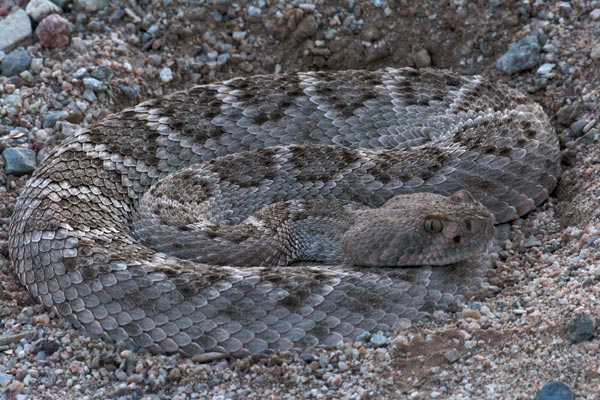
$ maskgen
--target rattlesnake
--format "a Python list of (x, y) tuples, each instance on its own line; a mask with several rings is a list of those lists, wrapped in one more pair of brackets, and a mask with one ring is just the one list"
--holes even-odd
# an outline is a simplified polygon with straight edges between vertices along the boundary
[[(179, 351), (189, 355), (215, 351), (235, 355), (336, 344), (368, 332), (395, 330), (437, 308), (444, 308), (481, 284), (482, 266), (471, 254), (484, 249), (492, 232), (490, 210), (498, 224), (513, 220), (545, 201), (560, 175), (558, 141), (542, 108), (517, 91), (478, 76), (467, 77), (444, 71), (387, 68), (379, 71), (314, 72), (246, 77), (196, 87), (129, 108), (75, 134), (53, 150), (33, 174), (16, 203), (9, 231), (10, 255), (20, 279), (34, 297), (79, 328), (114, 341), (125, 341), (157, 353)], [(434, 252), (419, 242), (418, 235), (448, 239), (462, 247), (444, 259), (416, 256), (416, 251)], [(382, 265), (456, 262), (449, 266), (386, 267)], [(348, 233), (339, 245), (329, 227)], [(271, 245), (251, 235), (273, 235)], [(307, 240), (301, 232), (312, 229), (315, 236)], [(348, 220), (364, 213), (357, 226)], [(240, 253), (228, 252), (227, 245), (243, 249)], [(415, 211), (415, 205), (425, 205), (425, 214)], [(407, 225), (416, 237), (403, 235)]]

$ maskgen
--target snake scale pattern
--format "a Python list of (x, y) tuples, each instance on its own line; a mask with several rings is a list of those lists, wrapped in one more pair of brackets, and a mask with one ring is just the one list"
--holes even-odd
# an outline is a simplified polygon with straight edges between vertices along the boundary
[[(421, 245), (400, 227), (406, 225), (419, 234), (454, 237), (459, 247), (452, 252), (470, 254), (469, 241), (490, 235), (491, 211), (497, 224), (513, 220), (544, 202), (555, 186), (560, 172), (558, 141), (542, 108), (515, 90), (477, 76), (465, 77), (446, 71), (389, 68), (377, 71), (343, 71), (254, 76), (204, 85), (139, 104), (80, 131), (53, 150), (33, 174), (17, 200), (9, 230), (9, 252), (20, 280), (35, 298), (82, 330), (116, 342), (124, 341), (153, 352), (181, 352), (188, 355), (220, 351), (237, 357), (255, 353), (334, 345), (367, 332), (389, 332), (436, 309), (447, 307), (481, 284), (483, 266), (478, 260), (448, 258), (450, 266), (392, 267), (404, 264), (445, 264), (430, 257), (397, 261)], [(349, 230), (351, 217), (363, 221), (337, 245), (325, 226)], [(313, 229), (314, 239), (290, 239), (295, 233)], [(412, 210), (419, 205), (436, 218), (424, 220)], [(458, 231), (469, 228), (475, 237), (456, 240)], [(276, 237), (270, 245), (252, 234)], [(464, 229), (461, 213), (472, 215)], [(454, 236), (438, 232), (452, 227)], [(372, 211), (374, 217), (355, 217)]]

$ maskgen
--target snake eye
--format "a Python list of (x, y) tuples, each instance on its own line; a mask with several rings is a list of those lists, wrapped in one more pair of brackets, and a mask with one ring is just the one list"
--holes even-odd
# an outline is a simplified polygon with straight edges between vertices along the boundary
[(427, 232), (434, 233), (439, 233), (443, 230), (443, 226), (442, 222), (438, 219), (432, 218), (427, 218), (424, 223), (424, 227)]

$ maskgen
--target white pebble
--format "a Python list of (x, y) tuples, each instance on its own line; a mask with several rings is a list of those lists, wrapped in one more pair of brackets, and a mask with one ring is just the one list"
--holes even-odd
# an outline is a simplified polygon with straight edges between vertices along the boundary
[(173, 79), (173, 74), (170, 68), (166, 67), (167, 68), (163, 68), (160, 72), (160, 80), (165, 83), (171, 82)]

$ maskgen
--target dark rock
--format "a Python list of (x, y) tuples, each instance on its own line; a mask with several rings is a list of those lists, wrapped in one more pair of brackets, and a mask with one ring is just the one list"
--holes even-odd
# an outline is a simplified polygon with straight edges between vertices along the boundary
[(47, 355), (51, 355), (57, 351), (59, 347), (58, 343), (56, 341), (52, 340), (45, 340), (40, 343), (39, 344), (39, 351), (43, 352)]
[(125, 14), (125, 11), (122, 9), (118, 9), (114, 11), (108, 19), (108, 20), (110, 23), (114, 23), (119, 21), (124, 18)]
[(298, 40), (303, 40), (312, 36), (317, 32), (318, 28), (318, 23), (313, 15), (309, 15), (304, 17), (297, 26), (293, 34), (294, 38)]
[(556, 114), (558, 122), (565, 126), (568, 126), (576, 120), (580, 112), (580, 108), (578, 103), (568, 104), (563, 106), (558, 110)]
[(139, 88), (136, 86), (133, 87), (125, 85), (120, 85), (119, 87), (122, 93), (129, 99), (133, 100), (137, 99), (137, 98), (139, 94)]
[(545, 385), (537, 394), (534, 400), (573, 400), (575, 395), (571, 388), (563, 382), (558, 381), (554, 381)]
[(90, 75), (95, 78), (101, 80), (105, 79), (108, 75), (108, 68), (105, 66), (100, 66), (93, 71), (92, 71)]
[(17, 176), (32, 172), (37, 166), (36, 159), (36, 155), (34, 151), (26, 148), (7, 148), (1, 153), (5, 161), (5, 170), (6, 174), (11, 174)]
[(584, 128), (586, 125), (586, 121), (581, 119), (574, 121), (570, 126), (570, 129), (574, 136), (577, 137), (582, 136), (584, 133)]
[(65, 111), (52, 111), (54, 112), (50, 112), (44, 116), (43, 128), (53, 128), (58, 120), (63, 120), (67, 118), (69, 114)]
[(2, 75), (9, 77), (17, 75), (24, 71), (28, 69), (31, 63), (32, 58), (26, 50), (15, 50), (5, 56), (1, 64)]
[(542, 60), (539, 33), (533, 33), (512, 44), (509, 49), (496, 63), (496, 67), (500, 70), (508, 74), (513, 74), (521, 71), (530, 69), (539, 64)]
[(595, 329), (595, 322), (593, 318), (590, 314), (586, 313), (577, 313), (567, 324), (566, 331), (567, 337), (572, 343), (576, 343), (584, 341), (589, 340), (593, 337)]

